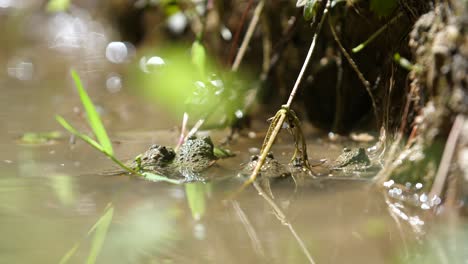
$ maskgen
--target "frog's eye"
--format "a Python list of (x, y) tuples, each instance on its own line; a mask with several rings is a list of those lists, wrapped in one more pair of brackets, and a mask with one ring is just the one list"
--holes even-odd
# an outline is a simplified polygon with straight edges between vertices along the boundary
[(213, 146), (213, 143), (210, 137), (211, 136), (204, 136), (202, 139), (203, 141), (211, 146)]
[(251, 155), (250, 161), (257, 161), (259, 157), (257, 156), (259, 155), (253, 155), (252, 157)]
[(141, 159), (144, 161), (148, 160), (148, 157), (146, 156)]
[(269, 152), (266, 157), (272, 159), (274, 159), (273, 153)]
[(350, 148), (346, 147), (343, 149), (343, 152), (349, 152), (352, 150)]

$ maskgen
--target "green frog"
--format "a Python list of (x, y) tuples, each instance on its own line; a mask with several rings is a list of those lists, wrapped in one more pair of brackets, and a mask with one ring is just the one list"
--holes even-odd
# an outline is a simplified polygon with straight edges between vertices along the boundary
[(174, 161), (174, 165), (178, 168), (179, 172), (188, 180), (201, 180), (199, 174), (208, 168), (216, 162), (217, 158), (214, 153), (214, 146), (210, 137), (206, 136), (201, 138), (192, 137), (187, 139), (181, 146), (178, 152)]
[(164, 173), (171, 169), (172, 163), (176, 155), (175, 151), (172, 148), (154, 144), (147, 151), (140, 155), (131, 163), (130, 167), (133, 169), (157, 172)]
[(371, 164), (371, 162), (364, 148), (355, 148), (351, 149), (347, 148), (344, 148), (342, 154), (333, 162), (331, 164), (330, 168), (333, 170), (363, 170), (369, 168)]
[(214, 153), (214, 146), (209, 136), (206, 137), (198, 138), (194, 137), (188, 138), (180, 147), (176, 154), (172, 148), (158, 145), (153, 145), (145, 152), (137, 157), (129, 166), (133, 169), (157, 173), (172, 178), (183, 177), (188, 181), (201, 181), (205, 180), (199, 174), (215, 163), (217, 159)]
[[(282, 164), (276, 160), (271, 152), (267, 154), (265, 161), (260, 170), (259, 176), (263, 178), (277, 178), (284, 177), (292, 175), (291, 174), (287, 167)], [(254, 170), (257, 165), (259, 159), (259, 155), (253, 155), (243, 170), (242, 175), (249, 175)]]

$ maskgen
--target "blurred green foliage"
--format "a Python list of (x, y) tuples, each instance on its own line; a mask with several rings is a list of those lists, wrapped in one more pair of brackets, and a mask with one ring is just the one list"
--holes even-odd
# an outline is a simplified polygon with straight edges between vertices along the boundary
[(56, 12), (61, 12), (66, 11), (69, 7), (71, 3), (71, 0), (49, 0), (48, 4), (47, 2), (46, 10), (49, 12), (55, 13)]
[[(138, 88), (138, 93), (143, 97), (159, 107), (165, 108), (170, 115), (177, 119), (182, 117), (184, 113), (188, 112), (191, 122), (195, 122), (200, 119), (209, 120), (204, 124), (210, 127), (228, 126), (236, 117), (236, 113), (243, 112), (245, 105), (245, 93), (249, 86), (244, 83), (241, 75), (234, 76), (231, 72), (222, 70), (211, 61), (206, 50), (197, 40), (191, 47), (179, 47), (160, 50), (159, 52), (149, 52), (159, 56), (164, 62), (157, 65), (143, 65), (144, 69), (132, 72), (133, 85)], [(143, 64), (140, 60), (140, 69)]]

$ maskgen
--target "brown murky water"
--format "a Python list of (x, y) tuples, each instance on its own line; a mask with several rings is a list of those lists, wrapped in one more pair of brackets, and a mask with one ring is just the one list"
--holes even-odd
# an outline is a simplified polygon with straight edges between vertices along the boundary
[[(270, 204), (251, 186), (232, 200), (226, 198), (243, 183), (236, 175), (241, 164), (249, 160), (249, 147), (260, 147), (262, 138), (250, 139), (242, 138), (230, 147), (238, 156), (221, 162), (209, 172), (226, 179), (206, 184), (194, 184), (190, 187), (144, 181), (126, 176), (105, 176), (100, 173), (113, 168), (112, 162), (79, 140), (71, 145), (68, 134), (53, 144), (37, 145), (22, 145), (17, 140), (23, 133), (62, 130), (54, 119), (54, 114), (61, 114), (82, 130), (86, 128), (78, 99), (74, 91), (68, 72), (71, 66), (78, 69), (94, 101), (98, 106), (114, 144), (117, 157), (124, 159), (130, 158), (143, 151), (152, 143), (175, 145), (178, 133), (173, 129), (179, 122), (180, 117), (171, 117), (158, 105), (152, 105), (134, 96), (125, 79), (125, 66), (112, 64), (105, 60), (105, 46), (111, 35), (86, 23), (80, 24), (80, 34), (76, 35), (76, 21), (83, 21), (83, 13), (75, 13), (68, 18), (39, 15), (38, 6), (16, 12), (0, 8), (5, 16), (0, 17), (0, 29), (8, 35), (0, 45), (0, 196), (0, 263), (56, 263), (79, 242), (79, 246), (69, 263), (83, 263), (89, 254), (93, 236), (89, 231), (102, 215), (107, 205), (111, 204), (115, 212), (96, 263), (309, 263), (311, 257), (317, 263), (395, 263), (418, 243), (423, 232), (415, 234), (408, 223), (397, 221), (391, 215), (382, 194), (365, 181), (333, 180), (308, 180), (301, 187), (287, 181), (272, 185), (276, 203), (284, 213), (287, 224), (282, 223), (275, 214)], [(311, 133), (308, 137), (310, 156), (315, 159), (336, 157), (343, 146), (327, 143)], [(96, 42), (73, 42), (61, 35), (52, 36), (35, 32), (30, 27), (35, 23), (48, 28), (52, 33), (67, 26), (75, 29), (72, 40), (85, 38)], [(292, 150), (287, 141), (278, 143), (275, 149), (276, 156), (286, 162)], [(198, 205), (189, 204), (190, 188), (198, 190)], [(117, 76), (113, 72), (122, 72), (123, 81), (109, 85), (109, 76)], [(261, 126), (254, 127), (253, 131), (264, 132), (265, 123), (260, 120)], [(432, 260), (447, 259), (451, 264), (451, 258), (437, 252), (439, 257)], [(225, 134), (218, 132), (212, 136), (218, 140)], [(444, 244), (446, 240), (434, 240), (440, 244)], [(54, 28), (58, 21), (62, 27)]]
[[(259, 140), (250, 140), (234, 145), (233, 149), (241, 154), (232, 159), (220, 162), (211, 172), (222, 176), (233, 175), (232, 179), (202, 185), (205, 189), (206, 207), (205, 214), (199, 219), (194, 218), (188, 203), (185, 187), (162, 183), (155, 183), (124, 176), (104, 176), (97, 173), (113, 167), (108, 160), (81, 142), (71, 148), (66, 140), (47, 146), (25, 146), (16, 144), (14, 138), (6, 136), (2, 144), (2, 155), (0, 193), (0, 223), (3, 238), (0, 242), (2, 263), (55, 263), (80, 240), (82, 245), (72, 260), (80, 264), (87, 255), (91, 239), (86, 235), (91, 226), (99, 219), (108, 203), (112, 203), (115, 213), (102, 251), (98, 259), (100, 263), (149, 263), (153, 260), (177, 263), (306, 263), (307, 259), (290, 229), (278, 220), (269, 204), (250, 187), (233, 200), (227, 202), (226, 197), (241, 184), (241, 180), (235, 177), (239, 164), (248, 160), (247, 147), (259, 144)], [(285, 182), (273, 186), (277, 204), (282, 208), (289, 222), (317, 263), (387, 263), (399, 253), (402, 240), (380, 193), (373, 191), (366, 182), (338, 181), (310, 181), (296, 190), (294, 184)], [(175, 133), (160, 131), (148, 133), (128, 133), (112, 137), (122, 142), (115, 147), (120, 156), (134, 155), (152, 142), (171, 144), (174, 140)]]

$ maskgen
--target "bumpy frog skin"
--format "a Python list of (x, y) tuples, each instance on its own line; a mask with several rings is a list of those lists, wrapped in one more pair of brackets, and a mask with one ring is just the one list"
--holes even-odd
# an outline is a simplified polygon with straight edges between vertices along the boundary
[(134, 169), (138, 169), (158, 173), (168, 177), (185, 177), (187, 181), (197, 181), (204, 180), (200, 177), (200, 173), (212, 165), (216, 160), (213, 150), (215, 149), (210, 137), (197, 138), (193, 137), (187, 140), (180, 148), (177, 153), (171, 148), (158, 145), (153, 145), (144, 153), (139, 156), (132, 162), (131, 167)]
[(331, 169), (338, 170), (360, 170), (368, 168), (371, 164), (369, 159), (364, 148), (359, 148), (351, 149), (345, 148), (342, 153), (332, 164)]
[(210, 137), (197, 138), (193, 137), (188, 139), (182, 145), (179, 150), (176, 157), (175, 161), (176, 165), (182, 169), (187, 170), (187, 169), (193, 172), (200, 172), (208, 168), (215, 162), (216, 158), (214, 154), (214, 146), (212, 142)]
[[(285, 177), (291, 175), (291, 174), (287, 167), (278, 162), (274, 157), (272, 153), (268, 153), (266, 157), (265, 161), (260, 170), (259, 176), (265, 178), (274, 178)], [(243, 174), (248, 174), (252, 172), (258, 163), (259, 158), (258, 154), (251, 157), (250, 162), (245, 166)]]
[[(170, 164), (170, 162), (175, 158), (175, 153), (173, 149), (158, 145), (154, 144), (146, 152), (142, 154), (139, 158), (141, 162), (140, 164), (141, 168), (146, 169), (146, 168), (151, 169), (151, 167), (164, 167)], [(138, 165), (136, 161), (133, 162), (134, 166)]]

